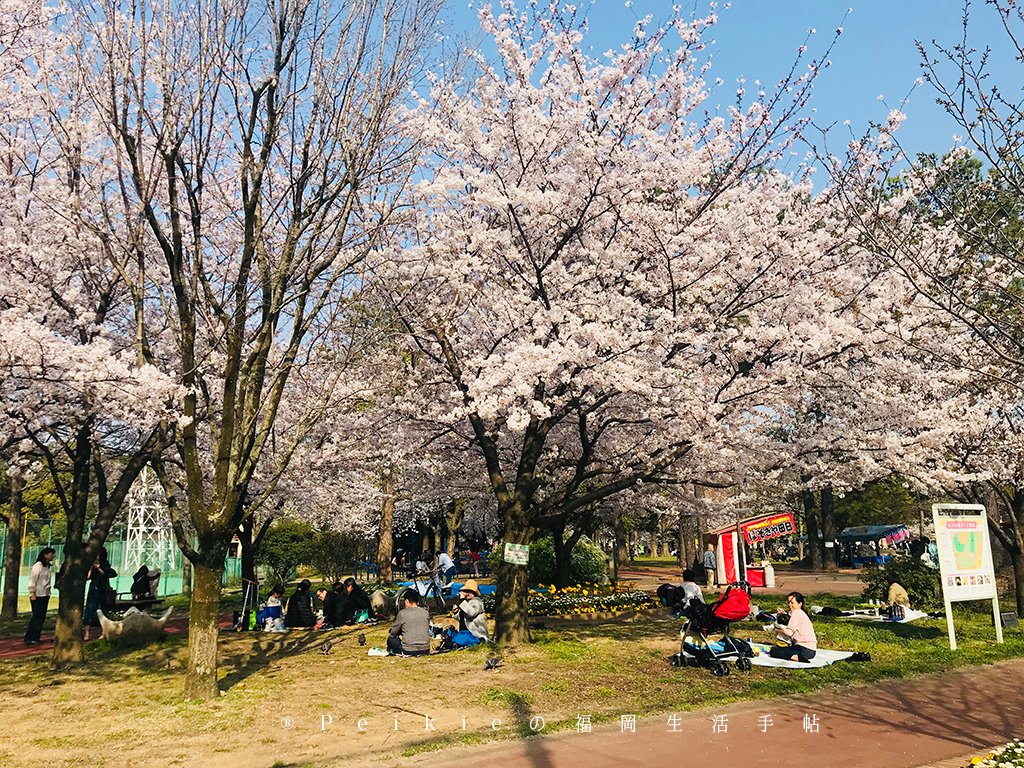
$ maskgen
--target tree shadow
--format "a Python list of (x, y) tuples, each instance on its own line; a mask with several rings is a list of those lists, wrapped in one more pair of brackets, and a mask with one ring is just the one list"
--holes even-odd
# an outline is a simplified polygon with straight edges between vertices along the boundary
[(366, 630), (363, 624), (350, 627), (329, 630), (293, 629), (286, 633), (268, 633), (258, 632), (238, 633), (252, 642), (235, 647), (222, 648), (221, 661), (224, 665), (233, 667), (233, 671), (221, 678), (218, 684), (221, 690), (227, 691), (252, 675), (269, 668), (274, 660), (313, 651), (320, 652), (326, 643), (339, 643)]
[(830, 704), (829, 713), (881, 728), (894, 728), (893, 713), (900, 713), (898, 728), (904, 734), (943, 738), (964, 746), (965, 751), (1003, 742), (1019, 736), (1020, 713), (1024, 705), (1024, 668), (1018, 663), (1009, 662), (981, 668), (968, 668), (962, 671), (936, 673), (917, 678), (891, 681), (890, 685), (872, 688), (872, 697), (852, 695), (837, 697)]

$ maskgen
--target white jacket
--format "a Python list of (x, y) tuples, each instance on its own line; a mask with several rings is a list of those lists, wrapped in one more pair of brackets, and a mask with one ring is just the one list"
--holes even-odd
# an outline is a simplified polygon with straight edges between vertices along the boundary
[(32, 567), (28, 582), (28, 587), (30, 594), (34, 594), (38, 597), (49, 597), (51, 593), (51, 566), (48, 565), (44, 566), (42, 562), (37, 561)]

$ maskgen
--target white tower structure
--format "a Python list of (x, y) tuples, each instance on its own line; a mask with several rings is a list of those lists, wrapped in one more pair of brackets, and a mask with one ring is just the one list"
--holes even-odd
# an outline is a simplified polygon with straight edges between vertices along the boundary
[(142, 471), (133, 485), (128, 498), (128, 521), (124, 554), (123, 574), (130, 577), (144, 564), (151, 570), (160, 569), (165, 576), (175, 565), (176, 544), (161, 486), (152, 470), (147, 466)]

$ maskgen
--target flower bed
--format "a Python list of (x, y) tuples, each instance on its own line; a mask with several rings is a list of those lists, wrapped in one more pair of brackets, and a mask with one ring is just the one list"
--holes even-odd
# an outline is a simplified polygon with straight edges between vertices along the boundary
[(968, 766), (978, 766), (982, 768), (1024, 768), (1024, 743), (1019, 738), (984, 755), (973, 757)]
[[(593, 584), (582, 584), (558, 590), (553, 585), (530, 590), (528, 598), (528, 613), (532, 616), (567, 615), (581, 615), (653, 608), (659, 606), (658, 601), (648, 593), (638, 589), (632, 584), (622, 584), (617, 587)], [(492, 612), (494, 607), (494, 597), (488, 596), (484, 601), (488, 613)]]

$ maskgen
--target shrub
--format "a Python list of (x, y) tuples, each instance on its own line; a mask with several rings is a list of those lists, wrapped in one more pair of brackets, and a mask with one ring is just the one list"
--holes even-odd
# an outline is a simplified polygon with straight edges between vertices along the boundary
[[(570, 584), (595, 583), (599, 584), (607, 581), (607, 557), (600, 547), (583, 536), (572, 550), (570, 568)], [(528, 577), (531, 584), (551, 584), (555, 577), (555, 561), (554, 546), (551, 537), (544, 537), (530, 544), (530, 553), (528, 569)], [(502, 564), (504, 553), (504, 542), (499, 541), (494, 546), (488, 558), (488, 565), (492, 572)]]
[(268, 530), (255, 554), (255, 562), (270, 569), (277, 584), (286, 584), (299, 565), (309, 562), (313, 537), (312, 529), (308, 524), (293, 520), (280, 520)]
[(311, 539), (304, 563), (312, 566), (325, 582), (332, 583), (342, 580), (346, 576), (352, 574), (359, 554), (360, 541), (349, 534), (327, 529), (317, 532)]
[(897, 557), (888, 564), (869, 564), (863, 569), (861, 578), (867, 585), (863, 597), (887, 601), (890, 580), (894, 579), (907, 590), (914, 607), (936, 606), (940, 601), (940, 573), (914, 557)]

